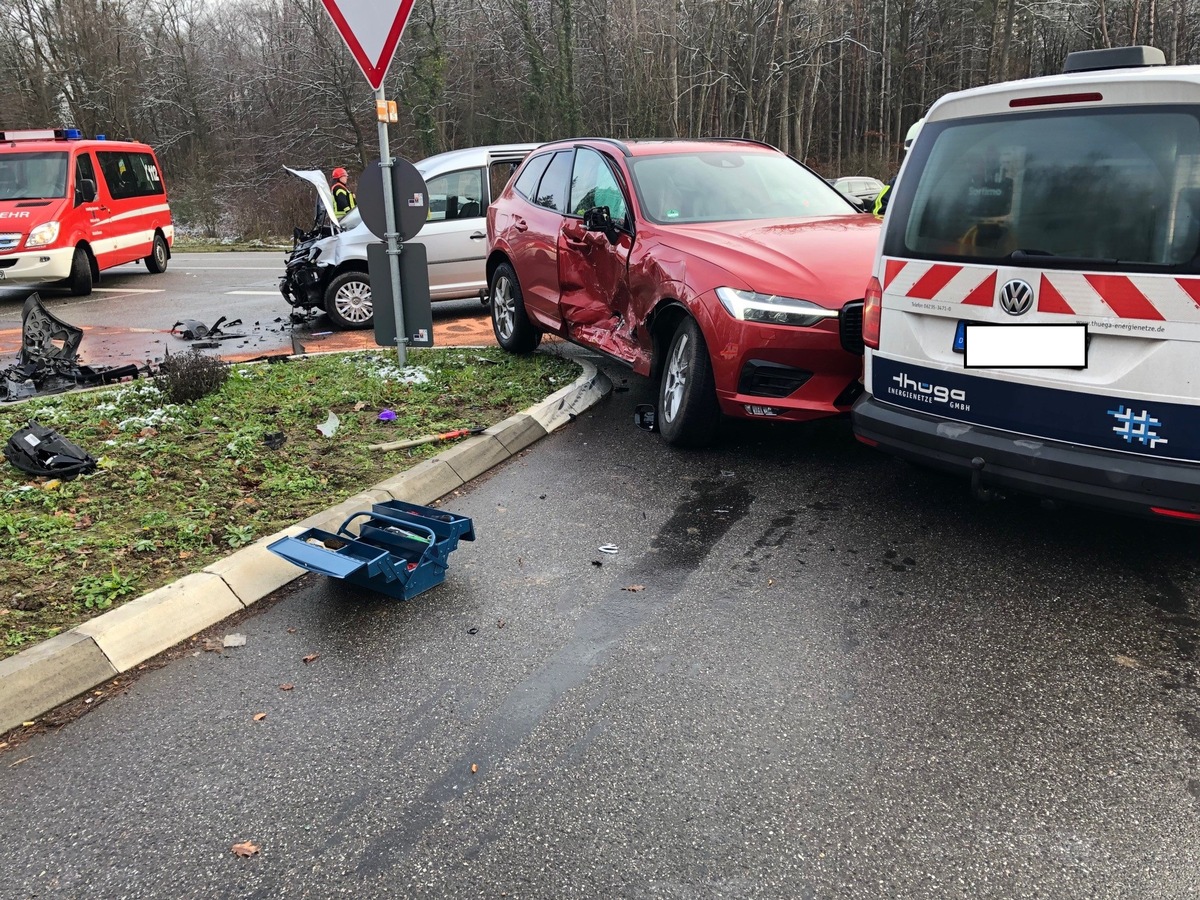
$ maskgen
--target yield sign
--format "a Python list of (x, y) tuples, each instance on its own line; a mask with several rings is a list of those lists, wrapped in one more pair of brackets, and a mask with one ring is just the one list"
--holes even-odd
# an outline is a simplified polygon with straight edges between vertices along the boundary
[(380, 89), (416, 0), (321, 0), (372, 88)]

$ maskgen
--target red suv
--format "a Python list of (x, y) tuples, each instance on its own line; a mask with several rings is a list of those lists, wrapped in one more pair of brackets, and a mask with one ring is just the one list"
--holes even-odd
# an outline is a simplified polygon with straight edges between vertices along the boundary
[(499, 345), (514, 353), (532, 352), (546, 331), (621, 360), (643, 375), (661, 377), (656, 422), (666, 442), (699, 447), (713, 438), (721, 415), (800, 421), (846, 412), (861, 390), (861, 299), (870, 275), (880, 225), (813, 172), (771, 146), (740, 140), (622, 142), (604, 139), (584, 139), (546, 144), (529, 156), (487, 213), (488, 277), (493, 328)]

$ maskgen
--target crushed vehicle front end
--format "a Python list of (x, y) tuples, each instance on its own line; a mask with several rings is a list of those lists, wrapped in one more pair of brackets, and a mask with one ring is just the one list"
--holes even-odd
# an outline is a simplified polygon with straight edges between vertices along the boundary
[(325, 277), (319, 262), (326, 243), (331, 239), (327, 228), (312, 232), (302, 232), (297, 228), (292, 249), (285, 262), (285, 272), (280, 278), (280, 291), (287, 303), (304, 315), (323, 307)]

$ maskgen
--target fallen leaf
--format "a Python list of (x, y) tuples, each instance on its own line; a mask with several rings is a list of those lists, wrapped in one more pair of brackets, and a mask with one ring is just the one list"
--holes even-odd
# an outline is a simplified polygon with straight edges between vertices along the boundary
[(296, 628), (292, 627), (288, 627), (290, 628), (287, 628), (287, 633), (292, 634), (296, 633)]
[(245, 635), (240, 633), (224, 635), (222, 642), (224, 648), (245, 646), (247, 640)]
[(497, 622), (497, 628), (500, 629), (504, 628), (507, 622), (503, 619), (499, 619)]
[(182, 560), (190, 559), (195, 555), (193, 551), (179, 551), (178, 558)]
[(643, 591), (645, 589), (643, 585), (638, 584), (634, 584), (622, 588), (621, 590), (634, 593)]
[(262, 722), (266, 717), (268, 715), (264, 712), (259, 712), (252, 717), (255, 722)]
[(245, 841), (236, 843), (230, 848), (234, 855), (240, 858), (248, 858), (258, 854), (260, 850), (258, 846), (249, 841)]
[(294, 689), (294, 685), (290, 683), (286, 683), (279, 686), (280, 691), (291, 691)]
[(207, 652), (221, 652), (224, 648), (224, 644), (221, 639), (213, 638), (206, 638), (203, 642), (203, 649)]
[(354, 404), (354, 411), (361, 411), (367, 407), (367, 403), (363, 401), (359, 401)]
[(478, 771), (478, 765), (473, 763), (470, 768), (471, 768), (471, 770), (472, 774), (476, 774)]
[(318, 653), (313, 653), (303, 657), (303, 662), (307, 664), (312, 662), (319, 658), (320, 654)]
[(43, 489), (47, 491), (52, 491), (61, 486), (62, 482), (60, 479), (50, 479), (42, 485)]
[(1123, 655), (1115, 655), (1113, 658), (1116, 663), (1124, 667), (1131, 668), (1141, 668), (1142, 666), (1141, 662), (1131, 657)]

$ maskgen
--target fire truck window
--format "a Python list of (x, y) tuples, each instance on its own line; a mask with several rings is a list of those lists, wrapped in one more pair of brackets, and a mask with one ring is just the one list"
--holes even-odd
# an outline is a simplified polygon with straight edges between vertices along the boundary
[(81, 205), (84, 201), (81, 189), (82, 183), (86, 180), (96, 183), (96, 177), (90, 154), (81, 152), (76, 159), (75, 178), (75, 206)]
[(104, 180), (113, 199), (125, 199), (164, 194), (164, 189), (158, 171), (153, 159), (149, 154), (119, 151), (97, 151), (97, 156)]

